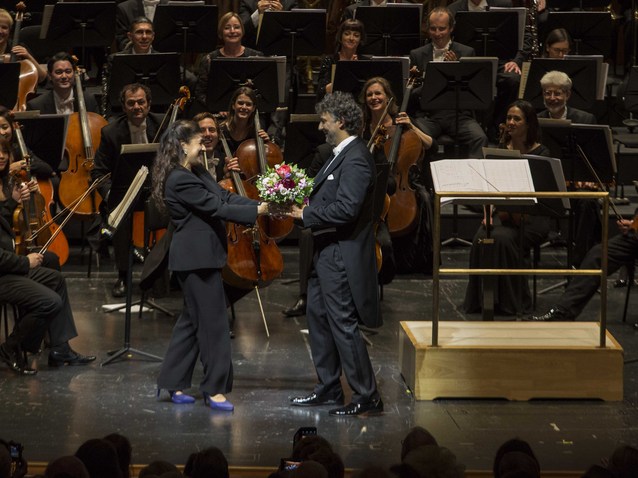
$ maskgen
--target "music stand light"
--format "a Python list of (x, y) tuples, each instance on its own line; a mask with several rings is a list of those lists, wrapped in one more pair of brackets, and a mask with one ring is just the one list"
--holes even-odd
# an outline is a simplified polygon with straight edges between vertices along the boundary
[(355, 12), (355, 17), (365, 25), (366, 35), (366, 43), (358, 48), (360, 53), (383, 56), (406, 55), (412, 50), (420, 46), (422, 5), (397, 5), (389, 4), (383, 8), (368, 6), (358, 6)]
[(275, 111), (280, 102), (279, 88), (280, 80), (278, 72), (278, 60), (274, 58), (252, 57), (248, 58), (216, 58), (211, 61), (207, 89), (207, 106), (209, 111), (224, 111), (228, 109), (230, 98), (239, 86), (249, 86), (255, 90), (258, 98), (257, 107), (260, 112), (270, 112)]
[(54, 41), (66, 45), (81, 45), (82, 59), (86, 58), (85, 53), (86, 47), (107, 47), (113, 42), (115, 25), (116, 7), (115, 2), (60, 2), (53, 5), (53, 11), (49, 22), (45, 27), (43, 23), (44, 37), (49, 41)]
[(497, 11), (479, 12), (460, 11), (455, 15), (454, 41), (474, 48), (477, 55), (487, 57), (497, 57), (503, 61), (508, 61), (515, 57), (520, 47), (519, 42), (520, 34), (519, 30), (518, 13), (510, 11), (504, 12)]
[(543, 93), (540, 83), (541, 78), (547, 73), (554, 70), (566, 73), (572, 81), (572, 92), (568, 103), (571, 107), (587, 110), (591, 109), (596, 100), (597, 82), (597, 62), (591, 59), (579, 59), (575, 58), (565, 59), (558, 59), (541, 58), (532, 60), (523, 97), (539, 110), (545, 108)]
[(612, 50), (612, 20), (609, 12), (600, 12), (579, 11), (575, 12), (549, 12), (545, 28), (549, 32), (557, 28), (563, 28), (567, 30), (571, 36), (574, 48), (573, 54), (578, 55), (601, 55), (605, 58), (609, 58)]
[(0, 104), (10, 108), (17, 104), (19, 85), (20, 67), (20, 63), (16, 62), (10, 63), (0, 63), (0, 84), (3, 86), (0, 89)]
[(401, 104), (403, 97), (405, 85), (402, 62), (398, 59), (392, 60), (370, 60), (348, 61), (340, 61), (336, 63), (333, 88), (333, 91), (339, 91), (352, 93), (355, 99), (358, 99), (364, 85), (367, 80), (373, 77), (381, 76), (389, 82), (396, 97), (395, 104)]
[(115, 109), (120, 106), (120, 92), (125, 85), (133, 83), (140, 83), (150, 88), (152, 93), (152, 107), (159, 107), (163, 112), (166, 106), (172, 103), (178, 95), (180, 86), (179, 63), (179, 53), (157, 53), (156, 54), (136, 55), (132, 54), (128, 55), (113, 54), (113, 61), (110, 79), (111, 83), (108, 97), (110, 105)]

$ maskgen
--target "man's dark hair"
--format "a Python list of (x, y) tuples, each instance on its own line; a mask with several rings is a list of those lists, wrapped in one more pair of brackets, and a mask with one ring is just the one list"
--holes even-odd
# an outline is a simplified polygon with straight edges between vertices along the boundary
[(51, 57), (47, 63), (47, 70), (50, 74), (52, 72), (55, 63), (61, 61), (69, 61), (73, 66), (74, 61), (71, 55), (66, 52), (62, 51), (55, 54)]
[(343, 129), (350, 135), (357, 135), (361, 130), (363, 119), (363, 114), (360, 107), (356, 102), (351, 94), (338, 91), (327, 95), (316, 106), (316, 113), (320, 115), (323, 114), (329, 114), (336, 120), (341, 120), (344, 124)]
[(126, 93), (129, 92), (133, 93), (140, 89), (142, 89), (145, 93), (147, 102), (151, 104), (152, 98), (152, 94), (150, 88), (140, 83), (133, 83), (124, 86), (121, 91), (120, 98), (121, 104), (124, 106)]

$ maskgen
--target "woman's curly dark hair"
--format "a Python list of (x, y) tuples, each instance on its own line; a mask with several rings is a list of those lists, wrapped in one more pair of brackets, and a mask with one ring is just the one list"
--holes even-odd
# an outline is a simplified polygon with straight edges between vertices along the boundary
[(316, 113), (320, 115), (326, 113), (332, 116), (334, 119), (343, 121), (345, 130), (350, 135), (357, 135), (361, 130), (363, 122), (363, 114), (361, 109), (351, 94), (337, 91), (327, 95), (316, 106)]

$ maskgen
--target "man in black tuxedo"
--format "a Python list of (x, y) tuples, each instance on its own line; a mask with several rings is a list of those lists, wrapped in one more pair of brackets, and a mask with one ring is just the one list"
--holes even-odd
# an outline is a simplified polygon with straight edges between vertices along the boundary
[(298, 7), (298, 0), (241, 0), (239, 8), (239, 14), (244, 27), (244, 36), (242, 40), (244, 45), (252, 48), (256, 48), (257, 36), (257, 32), (259, 21), (259, 16), (266, 11), (288, 11)]
[(566, 119), (570, 120), (574, 123), (583, 124), (597, 124), (594, 114), (575, 108), (567, 106), (572, 90), (572, 81), (566, 73), (558, 71), (550, 71), (543, 76), (540, 81), (546, 109), (538, 114), (538, 118)]
[[(15, 254), (15, 236), (11, 226), (4, 216), (0, 215), (0, 302), (16, 306), (21, 314), (12, 332), (0, 347), (0, 361), (4, 362), (15, 372), (21, 375), (34, 375), (37, 371), (31, 368), (24, 358), (23, 352), (38, 353), (45, 333), (49, 332), (50, 351), (48, 360), (49, 366), (74, 365), (85, 365), (95, 360), (96, 356), (84, 356), (71, 349), (68, 341), (78, 335), (68, 297), (65, 279), (61, 272), (42, 266), (44, 255), (30, 252), (27, 256)], [(27, 185), (17, 186), (12, 189), (12, 201), (21, 202), (31, 196)], [(0, 162), (8, 163), (8, 151), (0, 151)]]
[(159, 4), (167, 4), (169, 0), (160, 0), (157, 2), (152, 1), (146, 2), (143, 0), (126, 0), (117, 4), (116, 17), (116, 30), (115, 37), (118, 50), (122, 50), (127, 46), (130, 41), (128, 35), (133, 20), (139, 17), (146, 17), (153, 22), (156, 6)]
[[(53, 88), (49, 91), (27, 102), (27, 110), (39, 110), (41, 114), (71, 114), (78, 111), (78, 100), (75, 96), (74, 92), (75, 80), (73, 62), (72, 58), (67, 52), (59, 52), (52, 57), (47, 63), (47, 74)], [(97, 103), (93, 95), (85, 95), (84, 98), (87, 111), (98, 113), (99, 111)]]
[(334, 146), (332, 156), (317, 174), (308, 206), (293, 206), (292, 216), (302, 221), (304, 226), (312, 228), (314, 243), (314, 268), (308, 284), (307, 317), (312, 356), (319, 381), (310, 395), (290, 398), (291, 404), (297, 406), (311, 406), (342, 403), (344, 398), (340, 378), (342, 370), (352, 391), (352, 403), (329, 411), (330, 415), (347, 416), (378, 414), (383, 411), (383, 404), (377, 389), (375, 375), (358, 324), (362, 322), (369, 327), (381, 326), (375, 254), (375, 242), (373, 228), (373, 200), (376, 177), (374, 161), (364, 142), (357, 136), (362, 124), (362, 111), (349, 93), (336, 92), (325, 97), (316, 107), (320, 120), (319, 128), (326, 134), (326, 142)]
[[(102, 128), (100, 145), (95, 155), (94, 167), (91, 171), (91, 179), (94, 181), (108, 173), (117, 174), (121, 148), (122, 144), (133, 144), (152, 143), (161, 122), (161, 116), (150, 113), (151, 102), (152, 98), (150, 89), (144, 85), (137, 83), (124, 86), (120, 97), (124, 114)], [(124, 297), (126, 293), (126, 280), (128, 269), (128, 257), (131, 232), (128, 221), (123, 221), (113, 236), (112, 240), (116, 264), (118, 271), (118, 279), (112, 290), (113, 297)], [(101, 183), (98, 191), (110, 209), (116, 207), (123, 198), (126, 191), (111, 191), (112, 183), (116, 180), (113, 176)]]
[[(437, 7), (431, 11), (428, 17), (428, 30), (430, 34), (431, 42), (410, 52), (410, 66), (418, 68), (421, 72), (425, 72), (427, 64), (432, 61), (456, 61), (463, 57), (475, 56), (474, 48), (452, 41), (451, 36), (454, 29), (454, 19), (449, 10), (443, 7)], [(467, 144), (469, 157), (482, 158), (482, 147), (487, 146), (487, 137), (479, 124), (473, 117), (470, 111), (459, 111), (459, 124), (458, 133), (456, 129), (456, 111), (451, 109), (429, 112), (417, 111), (414, 120), (420, 129), (434, 138), (447, 134), (456, 138), (460, 144)], [(421, 89), (415, 89), (415, 94), (419, 94)]]

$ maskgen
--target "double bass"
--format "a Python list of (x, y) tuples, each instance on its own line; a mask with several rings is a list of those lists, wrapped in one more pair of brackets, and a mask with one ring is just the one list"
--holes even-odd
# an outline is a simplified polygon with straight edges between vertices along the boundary
[[(225, 282), (235, 287), (243, 289), (251, 289), (260, 286), (265, 286), (281, 275), (283, 268), (283, 260), (280, 250), (274, 241), (266, 236), (262, 229), (264, 222), (268, 218), (260, 217), (253, 227), (247, 227), (231, 222), (227, 222), (227, 240), (228, 250), (227, 263), (222, 272), (222, 276)], [(259, 194), (255, 186), (241, 179), (240, 175), (237, 171), (231, 170), (231, 178), (220, 181), (220, 186), (231, 192), (254, 199), (258, 199)], [(228, 157), (232, 155), (225, 137), (221, 133), (220, 140)]]
[[(255, 110), (254, 118), (255, 138), (243, 141), (239, 146), (235, 154), (237, 156), (241, 170), (248, 179), (254, 184), (257, 176), (266, 173), (269, 167), (273, 168), (277, 165), (283, 163), (283, 155), (279, 147), (275, 144), (271, 142), (266, 143), (258, 134), (262, 128), (260, 122), (258, 110)], [(264, 226), (264, 231), (268, 237), (275, 239), (280, 239), (285, 237), (291, 232), (294, 225), (292, 217), (270, 217), (266, 219)]]
[[(18, 60), (15, 54), (11, 53), (10, 62), (20, 62), (19, 84), (17, 102), (13, 109), (15, 111), (25, 111), (28, 96), (36, 92), (38, 80), (38, 74), (36, 66), (30, 61), (26, 59), (22, 60)], [(14, 28), (14, 32), (12, 40), (12, 45), (18, 45), (22, 23), (24, 21), (26, 6), (24, 2), (20, 1), (16, 6), (16, 11)]]
[[(76, 63), (74, 76), (75, 80), (75, 95), (78, 105), (78, 111), (70, 115), (65, 146), (65, 153), (68, 158), (68, 167), (66, 171), (62, 171), (59, 189), (59, 199), (61, 204), (67, 207), (90, 188), (90, 172), (93, 167), (95, 152), (100, 143), (101, 135), (101, 129), (109, 123), (97, 113), (87, 112), (84, 97), (81, 78), (82, 71)], [(81, 216), (93, 216), (97, 211), (102, 199), (97, 191), (93, 192), (77, 206), (74, 213)]]

